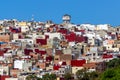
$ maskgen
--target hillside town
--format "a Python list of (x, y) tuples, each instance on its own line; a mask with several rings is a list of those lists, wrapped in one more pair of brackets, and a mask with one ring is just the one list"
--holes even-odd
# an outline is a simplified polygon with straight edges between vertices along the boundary
[(4, 19), (6, 20), (0, 20), (0, 80), (28, 80), (25, 78), (29, 75), (33, 75), (34, 74), (38, 77), (42, 78), (45, 74), (54, 74), (57, 76), (57, 80), (65, 80), (63, 75), (67, 73), (71, 73), (73, 76), (73, 80), (76, 80), (76, 72), (79, 70), (86, 69), (90, 72), (95, 71), (101, 72), (105, 70), (106, 66), (105, 62), (109, 62), (111, 60), (115, 58), (120, 58), (120, 27), (113, 27), (109, 24), (99, 24), (95, 25), (87, 23), (85, 24), (75, 24), (71, 22), (71, 16), (67, 14), (64, 14), (62, 18), (63, 22), (59, 24), (57, 24), (49, 20), (45, 22), (33, 21), (35, 20), (27, 21), (19, 21), (15, 19), (10, 20)]

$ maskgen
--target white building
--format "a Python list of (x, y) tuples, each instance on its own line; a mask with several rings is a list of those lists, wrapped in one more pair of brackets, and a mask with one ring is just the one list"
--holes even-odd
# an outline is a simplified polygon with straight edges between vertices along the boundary
[(59, 33), (45, 33), (45, 35), (49, 35), (49, 39), (52, 39), (56, 37), (59, 39), (61, 39), (62, 35)]
[(9, 75), (9, 67), (7, 66), (0, 66), (0, 75)]
[(17, 68), (25, 71), (29, 70), (27, 69), (33, 65), (31, 64), (33, 63), (22, 60), (15, 60), (14, 63), (14, 68)]
[(96, 28), (96, 26), (91, 24), (81, 24), (80, 27), (84, 28), (82, 29), (86, 29), (89, 30), (87, 29), (91, 30), (95, 30)]
[(17, 78), (5, 78), (5, 80), (20, 80)]
[(105, 24), (100, 24), (98, 25), (97, 26), (97, 30), (108, 30), (108, 27), (111, 25)]

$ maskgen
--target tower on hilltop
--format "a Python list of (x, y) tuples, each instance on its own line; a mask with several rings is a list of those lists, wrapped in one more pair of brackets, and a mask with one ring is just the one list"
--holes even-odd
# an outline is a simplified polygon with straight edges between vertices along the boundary
[(71, 17), (70, 15), (66, 14), (62, 17), (63, 23), (70, 23)]

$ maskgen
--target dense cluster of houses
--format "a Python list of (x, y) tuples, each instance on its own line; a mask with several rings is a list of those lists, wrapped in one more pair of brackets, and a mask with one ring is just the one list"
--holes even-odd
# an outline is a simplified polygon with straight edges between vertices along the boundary
[(30, 74), (35, 74), (39, 77), (41, 77), (47, 73), (53, 73), (57, 75), (59, 80), (64, 74), (69, 73), (75, 75), (78, 70), (83, 69), (87, 69), (90, 71), (101, 71), (105, 70), (106, 66), (105, 62), (110, 60), (114, 58), (119, 58), (120, 56), (120, 27), (112, 27), (111, 25), (107, 24), (91, 25), (93, 24), (79, 24), (81, 25), (74, 24), (70, 22), (71, 18), (71, 16), (67, 14), (63, 16), (63, 23), (59, 24), (56, 24), (51, 21), (44, 22), (26, 21), (19, 21), (15, 19), (11, 20), (1, 20), (0, 23), (0, 80), (25, 80), (26, 76)]

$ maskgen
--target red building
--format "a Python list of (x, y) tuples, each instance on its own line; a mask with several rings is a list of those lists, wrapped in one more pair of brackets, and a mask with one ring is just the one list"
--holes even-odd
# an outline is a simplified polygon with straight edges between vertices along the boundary
[(37, 38), (36, 40), (36, 44), (37, 43), (41, 45), (47, 45), (47, 39), (50, 37), (47, 35), (45, 35), (45, 39), (41, 38)]
[(113, 55), (111, 54), (103, 54), (102, 57), (104, 59), (113, 58)]
[(59, 70), (59, 69), (61, 66), (57, 64), (54, 64), (53, 69), (55, 70)]
[(36, 49), (34, 51), (39, 54), (42, 55), (46, 54), (46, 50), (42, 50)]
[(0, 56), (3, 56), (4, 55), (4, 51), (2, 50), (0, 50)]
[(10, 77), (11, 76), (4, 75), (0, 75), (0, 80), (5, 80), (5, 79)]
[(69, 42), (74, 42), (76, 39), (76, 34), (72, 32), (69, 34), (65, 35), (65, 39)]
[(85, 42), (85, 37), (80, 35), (76, 35), (75, 41), (78, 42)]
[(48, 56), (47, 58), (46, 56), (46, 61), (49, 62), (53, 60), (53, 57), (52, 56)]
[(25, 55), (29, 55), (31, 51), (32, 52), (34, 51), (31, 49), (26, 49), (28, 48), (24, 49), (24, 53)]
[(67, 34), (68, 30), (64, 28), (61, 28), (57, 31), (62, 34)]
[(72, 60), (71, 62), (71, 66), (74, 67), (74, 66), (79, 67), (83, 66), (83, 64), (86, 64), (86, 60), (84, 59), (82, 60)]
[(10, 27), (10, 31), (13, 33), (21, 33), (21, 28), (18, 28)]

